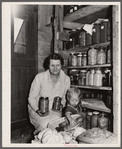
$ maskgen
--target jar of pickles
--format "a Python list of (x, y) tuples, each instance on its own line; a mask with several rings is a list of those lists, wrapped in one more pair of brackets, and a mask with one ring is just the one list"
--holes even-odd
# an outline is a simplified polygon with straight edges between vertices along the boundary
[(86, 70), (80, 70), (80, 72), (78, 76), (78, 85), (86, 85)]
[(97, 62), (97, 49), (96, 49), (92, 47), (92, 49), (91, 47), (88, 51), (88, 65), (95, 65)]
[(102, 47), (101, 46), (98, 50), (97, 57), (97, 64), (106, 64), (106, 52), (104, 48)]

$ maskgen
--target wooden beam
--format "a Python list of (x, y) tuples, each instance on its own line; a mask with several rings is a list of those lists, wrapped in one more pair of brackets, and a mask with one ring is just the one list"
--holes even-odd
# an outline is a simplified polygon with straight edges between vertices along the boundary
[(67, 15), (64, 19), (64, 21), (70, 21), (68, 22), (73, 21), (74, 21), (82, 18), (92, 14), (95, 15), (93, 14), (99, 11), (103, 10), (109, 7), (109, 5), (89, 5), (91, 6), (84, 7), (80, 9), (79, 10), (74, 12), (74, 13)]
[(69, 29), (83, 28), (84, 24), (73, 22), (64, 21), (63, 23), (63, 27)]

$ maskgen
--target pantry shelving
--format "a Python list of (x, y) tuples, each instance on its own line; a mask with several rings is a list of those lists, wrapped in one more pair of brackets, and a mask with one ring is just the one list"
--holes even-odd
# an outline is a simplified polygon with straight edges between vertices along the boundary
[(112, 89), (112, 87), (107, 87), (101, 86), (97, 87), (99, 86), (89, 86), (83, 85), (85, 86), (79, 85), (71, 85), (71, 87), (85, 88), (88, 89), (103, 90), (107, 90), (111, 91)]
[(65, 69), (79, 69), (92, 68), (99, 68), (97, 67), (101, 68), (106, 67), (111, 67), (111, 64), (105, 64), (101, 65), (97, 65), (89, 66), (90, 65), (82, 66), (68, 66), (62, 67)]
[(75, 22), (86, 24), (89, 24), (95, 21), (96, 19), (101, 18), (105, 18), (109, 7), (109, 5), (89, 5), (89, 6), (82, 8), (78, 10), (73, 13), (69, 14), (68, 15), (64, 17), (64, 21)]
[(92, 99), (82, 99), (82, 107), (88, 108), (94, 110), (103, 111), (101, 112), (111, 113), (111, 109), (107, 108), (102, 100), (94, 98), (95, 99), (90, 98)]

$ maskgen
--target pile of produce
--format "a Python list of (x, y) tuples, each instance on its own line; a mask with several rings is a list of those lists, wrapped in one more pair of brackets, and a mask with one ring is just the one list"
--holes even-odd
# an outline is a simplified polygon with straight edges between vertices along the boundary
[(81, 142), (82, 144), (82, 142), (90, 144), (116, 144), (117, 142), (117, 138), (116, 134), (113, 133), (109, 131), (98, 128), (91, 128), (93, 129), (89, 129), (84, 132), (81, 134), (76, 138), (79, 143)]
[(75, 140), (77, 136), (85, 131), (85, 129), (81, 127), (77, 127), (72, 133), (70, 132), (60, 131), (62, 132), (57, 132), (56, 130), (54, 131), (49, 128), (45, 128), (45, 129), (38, 133), (38, 135), (36, 135), (34, 140), (31, 141), (31, 143), (42, 144), (75, 144), (79, 143)]

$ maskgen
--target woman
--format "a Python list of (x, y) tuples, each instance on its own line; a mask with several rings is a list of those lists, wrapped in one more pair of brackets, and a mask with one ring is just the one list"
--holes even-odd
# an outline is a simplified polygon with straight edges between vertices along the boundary
[[(56, 112), (51, 110), (54, 98), (54, 97), (58, 96), (62, 98), (62, 104), (64, 108), (66, 100), (65, 97), (65, 95), (67, 91), (70, 87), (70, 78), (64, 73), (62, 69), (61, 69), (64, 62), (62, 57), (58, 54), (55, 53), (48, 56), (46, 63), (48, 67), (48, 69), (44, 72), (37, 74), (32, 83), (30, 90), (28, 101), (29, 104), (28, 105), (29, 115), (31, 123), (33, 124), (36, 130), (36, 133), (43, 129), (47, 127), (47, 124), (51, 121), (56, 119), (62, 117), (62, 112)], [(49, 115), (42, 117), (39, 115), (38, 102), (40, 97), (48, 97), (49, 99)]]

